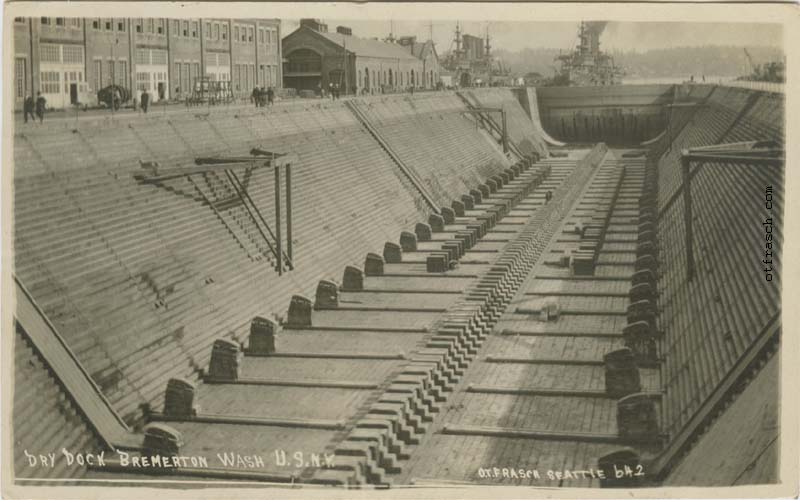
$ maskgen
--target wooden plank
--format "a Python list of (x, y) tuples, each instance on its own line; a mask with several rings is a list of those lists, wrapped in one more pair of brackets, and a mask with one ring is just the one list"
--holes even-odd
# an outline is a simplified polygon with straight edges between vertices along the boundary
[(268, 354), (254, 353), (245, 350), (246, 356), (251, 357), (293, 358), (308, 358), (331, 359), (347, 359), (354, 360), (358, 359), (379, 360), (401, 360), (406, 358), (404, 353), (389, 354), (381, 353), (369, 353), (365, 352), (349, 353), (323, 352), (277, 352)]
[(546, 396), (567, 397), (590, 398), (611, 398), (604, 391), (594, 390), (581, 390), (563, 389), (541, 388), (511, 387), (476, 385), (470, 384), (466, 392), (489, 394), (519, 395), (524, 396)]
[(295, 387), (358, 389), (369, 390), (378, 388), (379, 384), (366, 383), (355, 381), (298, 380), (263, 379), (249, 378), (240, 378), (236, 380), (219, 379), (211, 377), (205, 377), (203, 382), (211, 384), (248, 385), (282, 386)]
[(14, 315), (34, 347), (62, 385), (65, 391), (86, 417), (90, 426), (96, 431), (99, 437), (108, 448), (123, 447), (128, 448), (138, 441), (123, 420), (117, 413), (52, 324), (34, 301), (22, 284), (15, 275), (17, 308)]
[(567, 432), (549, 431), (533, 429), (522, 429), (503, 427), (473, 426), (471, 425), (453, 425), (447, 424), (442, 429), (442, 433), (450, 435), (483, 436), (505, 438), (544, 440), (619, 444), (626, 444), (618, 435), (614, 434)]
[(524, 358), (519, 358), (495, 356), (485, 356), (484, 361), (488, 363), (503, 363), (526, 364), (549, 365), (591, 366), (604, 366), (603, 360), (585, 360), (561, 358), (559, 359), (546, 359)]
[(180, 416), (166, 415), (162, 413), (153, 413), (149, 415), (150, 421), (177, 422), (186, 422), (216, 424), (247, 425), (273, 426), (278, 427), (306, 428), (328, 430), (340, 430), (344, 428), (345, 422), (341, 420), (317, 419), (305, 419), (262, 417), (253, 417), (210, 414), (200, 414), (193, 416)]

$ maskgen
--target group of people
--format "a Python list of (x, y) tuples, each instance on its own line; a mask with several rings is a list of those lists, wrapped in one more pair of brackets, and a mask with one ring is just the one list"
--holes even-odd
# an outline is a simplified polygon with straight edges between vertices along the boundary
[(275, 92), (271, 86), (266, 88), (262, 87), (255, 87), (251, 94), (251, 99), (256, 107), (263, 107), (267, 105), (272, 106), (274, 103)]
[(42, 96), (41, 92), (38, 92), (35, 102), (32, 96), (27, 95), (24, 101), (23, 107), (24, 111), (24, 122), (28, 123), (29, 114), (35, 123), (37, 116), (41, 124), (43, 121), (46, 105), (46, 99)]
[(336, 100), (340, 98), (340, 89), (339, 84), (335, 84), (331, 82), (330, 84), (329, 82), (329, 89), (328, 89), (331, 100)]

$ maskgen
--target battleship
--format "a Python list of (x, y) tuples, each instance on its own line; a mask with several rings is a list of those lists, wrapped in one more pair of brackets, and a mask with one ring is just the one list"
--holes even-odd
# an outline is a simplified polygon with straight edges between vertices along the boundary
[(461, 32), (460, 24), (456, 23), (453, 40), (454, 48), (445, 54), (441, 64), (442, 68), (451, 73), (452, 79), (448, 86), (467, 87), (473, 87), (507, 85), (511, 80), (510, 72), (500, 59), (496, 58), (491, 51), (492, 47), (489, 26), (486, 26), (484, 36), (480, 37)]
[[(10, 129), (13, 152), (13, 324), (3, 331), (14, 380), (4, 379), (14, 439), (5, 441), (16, 485), (116, 485), (178, 488), (283, 486), (324, 489), (464, 486), (469, 485), (562, 488), (634, 488), (660, 486), (734, 486), (779, 483), (782, 242), (784, 237), (784, 96), (781, 90), (710, 84), (619, 85), (615, 66), (599, 52), (600, 25), (582, 23), (580, 48), (564, 60), (571, 85), (540, 87), (471, 87), (388, 92), (393, 77), (372, 76), (382, 90), (332, 98), (287, 98), (266, 107), (237, 96), (231, 104), (76, 114), (51, 112), (38, 122), (16, 115)], [(423, 65), (399, 44), (356, 38), (347, 30), (301, 27), (285, 48), (290, 81), (303, 82), (311, 96), (318, 80), (343, 71), (359, 86), (363, 67), (387, 54), (413, 69)], [(487, 43), (469, 59), (460, 42), (449, 66), (463, 71), (465, 84), (484, 78), (473, 63), (491, 57)], [(396, 70), (404, 85), (421, 81)], [(771, 265), (764, 275), (765, 237)]]
[(557, 56), (555, 61), (561, 65), (556, 78), (557, 82), (562, 85), (584, 86), (611, 85), (619, 85), (624, 75), (623, 70), (614, 64), (613, 57), (600, 50), (600, 38), (607, 24), (603, 21), (594, 21), (590, 22), (581, 22), (578, 35), (578, 44), (570, 53)]

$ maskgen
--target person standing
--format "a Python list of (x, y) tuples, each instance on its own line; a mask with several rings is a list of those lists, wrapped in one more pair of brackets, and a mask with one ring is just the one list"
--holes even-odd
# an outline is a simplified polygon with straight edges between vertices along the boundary
[(28, 123), (28, 116), (30, 115), (31, 119), (35, 122), (36, 121), (36, 117), (34, 113), (35, 106), (34, 101), (32, 96), (26, 95), (23, 106), (24, 116), (24, 123)]
[(35, 109), (36, 115), (39, 119), (42, 124), (45, 111), (46, 105), (46, 99), (40, 94), (42, 93), (38, 91), (35, 105)]
[(144, 113), (146, 114), (148, 110), (150, 98), (149, 94), (147, 90), (144, 90), (141, 95), (141, 106)]
[(270, 85), (267, 90), (267, 97), (268, 103), (270, 107), (274, 105), (274, 96), (275, 94), (273, 89)]
[(121, 101), (121, 94), (119, 88), (120, 87), (115, 86), (113, 90), (113, 106), (115, 111), (118, 111), (120, 107)]

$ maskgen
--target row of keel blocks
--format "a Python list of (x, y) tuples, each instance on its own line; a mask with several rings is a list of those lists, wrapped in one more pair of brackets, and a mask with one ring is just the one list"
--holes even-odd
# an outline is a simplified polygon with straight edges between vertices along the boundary
[(642, 188), (642, 193), (639, 199), (639, 212), (637, 228), (636, 257), (629, 295), (630, 304), (627, 310), (627, 325), (623, 330), (624, 344), (633, 351), (637, 363), (643, 366), (654, 366), (657, 362), (657, 345), (656, 315), (658, 254), (657, 233), (657, 174), (654, 168), (646, 168)]
[[(384, 473), (400, 470), (398, 460), (408, 458), (405, 446), (419, 443), (421, 435), (427, 433), (429, 424), (467, 368), (468, 362), (477, 354), (477, 348), (490, 330), (490, 323), (497, 320), (502, 311), (503, 304), (507, 305), (513, 297), (513, 289), (521, 284), (525, 274), (521, 268), (520, 248), (499, 260), (473, 290), (484, 299), (478, 303), (469, 301), (451, 308), (447, 319), (433, 338), (426, 345), (427, 360), (417, 360), (402, 372), (356, 426), (355, 430), (337, 450), (338, 454), (357, 454), (364, 464), (365, 478), (368, 482), (385, 484), (388, 480)], [(465, 248), (477, 241), (478, 233), (476, 229), (463, 235), (462, 241)], [(411, 238), (405, 236), (410, 245)]]
[[(657, 410), (658, 394), (642, 393), (639, 366), (653, 366), (657, 361), (656, 337), (657, 259), (657, 243), (655, 222), (657, 218), (657, 174), (654, 169), (646, 167), (642, 193), (639, 199), (639, 210), (636, 247), (636, 259), (628, 297), (630, 302), (626, 314), (627, 324), (623, 329), (625, 348), (604, 355), (606, 391), (609, 396), (617, 398), (617, 423), (620, 437), (632, 442), (648, 445), (657, 444), (660, 439)], [(601, 480), (601, 487), (639, 487), (645, 485), (645, 477), (641, 470), (646, 466), (638, 451), (631, 448), (624, 448), (599, 458), (598, 466), (604, 473), (605, 478)]]
[[(386, 472), (399, 472), (398, 460), (409, 458), (404, 446), (419, 443), (419, 436), (427, 432), (428, 424), (446, 398), (445, 393), (450, 391), (466, 367), (466, 360), (458, 351), (466, 334), (444, 337), (453, 342), (431, 341), (428, 347), (432, 349), (446, 345), (445, 351), (431, 354), (433, 361), (418, 362), (405, 370), (394, 382), (336, 451), (339, 456), (358, 457), (360, 464), (348, 465), (354, 474), (370, 483), (386, 484)], [(440, 215), (431, 216), (426, 224), (417, 224), (414, 233), (404, 231), (400, 236), (400, 244), (386, 243), (382, 260), (375, 254), (368, 255), (364, 273), (354, 266), (346, 267), (342, 290), (363, 290), (363, 276), (383, 271), (382, 262), (393, 263), (402, 259), (402, 251), (416, 251), (420, 241), (431, 241), (432, 233), (444, 231), (444, 225), (455, 223), (455, 217), (464, 216), (464, 210), (473, 209), (476, 203), (480, 203), (491, 183), (487, 183), (481, 189), (479, 197), (465, 195), (461, 201), (453, 202), (452, 208), (442, 210)], [(500, 217), (495, 213), (458, 233), (453, 241), (443, 243), (443, 252), (435, 252), (437, 270), (445, 270), (452, 259), (460, 257), (482, 237)], [(492, 181), (497, 185), (507, 184), (525, 169), (520, 163)], [(483, 337), (488, 331), (482, 321), (471, 318), (465, 327), (476, 333), (472, 338)], [(499, 212), (500, 216), (507, 214), (508, 206)], [(498, 286), (504, 285), (505, 281), (500, 279)], [(476, 345), (469, 343), (474, 351)]]

